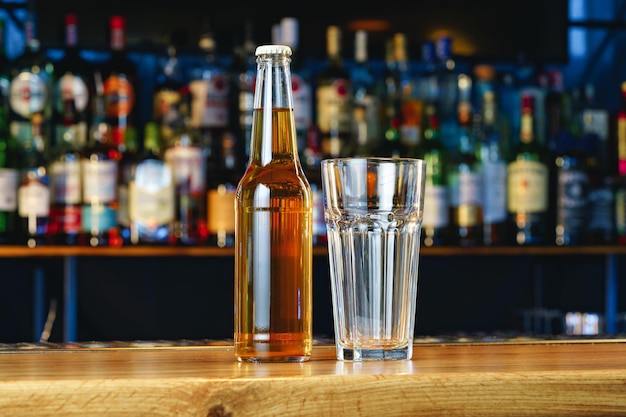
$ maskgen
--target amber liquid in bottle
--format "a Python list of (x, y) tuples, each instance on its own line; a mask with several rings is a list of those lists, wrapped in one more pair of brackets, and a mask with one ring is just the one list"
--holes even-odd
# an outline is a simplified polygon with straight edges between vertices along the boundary
[(251, 145), (251, 156), (245, 173), (238, 186), (236, 201), (235, 323), (234, 346), (237, 360), (249, 362), (301, 362), (310, 359), (312, 347), (312, 202), (311, 189), (299, 161), (297, 151), (293, 105), (287, 101), (287, 107), (269, 106), (258, 107), (255, 100)]

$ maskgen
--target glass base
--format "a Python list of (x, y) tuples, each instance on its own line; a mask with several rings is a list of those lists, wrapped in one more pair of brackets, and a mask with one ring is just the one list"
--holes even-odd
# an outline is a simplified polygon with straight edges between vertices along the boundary
[(310, 356), (288, 356), (282, 357), (270, 356), (272, 357), (264, 356), (255, 356), (247, 357), (237, 356), (237, 360), (240, 362), (257, 363), (300, 363), (308, 361), (310, 358)]
[(406, 346), (395, 348), (358, 348), (346, 347), (338, 345), (336, 346), (337, 358), (339, 360), (352, 361), (375, 361), (410, 360), (412, 357), (412, 343), (410, 343)]

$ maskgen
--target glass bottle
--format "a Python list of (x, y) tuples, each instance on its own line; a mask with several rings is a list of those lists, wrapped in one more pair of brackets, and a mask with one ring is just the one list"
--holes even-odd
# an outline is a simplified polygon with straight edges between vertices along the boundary
[(252, 124), (254, 89), (256, 70), (255, 44), (253, 38), (252, 23), (248, 20), (245, 27), (243, 43), (235, 49), (233, 60), (230, 70), (232, 84), (230, 97), (231, 101), (231, 112), (230, 116), (232, 120), (231, 124), (238, 140), (239, 145), (243, 145), (239, 152), (238, 158), (247, 160), (249, 156), (249, 141)]
[(9, 61), (6, 55), (5, 43), (6, 25), (6, 20), (2, 17), (0, 21), (0, 136), (0, 244), (11, 244), (16, 242), (17, 204), (17, 192), (19, 173), (19, 155), (17, 142), (10, 132), (9, 125), (9, 100), (10, 70)]
[(436, 64), (435, 70), (439, 94), (437, 100), (440, 123), (441, 139), (445, 146), (450, 149), (456, 148), (458, 144), (456, 140), (458, 138), (457, 131), (458, 124), (457, 123), (458, 83), (457, 79), (459, 74), (453, 54), (453, 37), (443, 35), (435, 40)]
[(174, 179), (175, 197), (175, 214), (173, 243), (179, 245), (198, 245), (206, 243), (208, 232), (206, 222), (207, 216), (206, 205), (207, 153), (201, 132), (192, 124), (189, 104), (191, 99), (188, 89), (184, 86), (182, 104), (179, 111), (180, 115), (179, 125), (173, 139), (165, 145), (164, 159), (171, 167)]
[(618, 244), (622, 245), (626, 243), (626, 81), (621, 83), (621, 97), (620, 106), (615, 117), (616, 130), (615, 135), (617, 152), (612, 161), (616, 167), (609, 168), (609, 172), (615, 173), (614, 196), (615, 194), (615, 238)]
[(291, 47), (292, 53), (291, 71), (292, 85), (292, 90), (294, 105), (294, 114), (296, 127), (297, 143), (300, 153), (305, 149), (307, 141), (308, 129), (313, 123), (313, 99), (312, 74), (307, 65), (304, 65), (303, 61), (299, 59), (299, 22), (297, 18), (291, 17), (283, 17), (280, 22), (280, 35), (282, 40), (281, 44)]
[(31, 117), (32, 127), (31, 136), (23, 142), (21, 150), (22, 154), (21, 159), (22, 176), (18, 189), (18, 198), (19, 236), (18, 240), (20, 244), (25, 244), (30, 248), (50, 243), (48, 232), (50, 208), (50, 196), (48, 162), (43, 134), (43, 116), (40, 112)]
[(131, 244), (131, 228), (129, 202), (129, 193), (130, 183), (134, 175), (134, 172), (139, 155), (139, 140), (135, 126), (129, 126), (126, 131), (123, 147), (118, 143), (118, 153), (120, 157), (118, 164), (117, 193), (117, 221), (119, 234), (123, 245)]
[(207, 29), (200, 37), (198, 45), (200, 50), (200, 59), (191, 65), (188, 77), (188, 87), (191, 103), (190, 111), (191, 121), (191, 126), (199, 133), (205, 158), (210, 157), (206, 153), (211, 152), (213, 145), (221, 140), (222, 135), (231, 133), (230, 128), (231, 119), (230, 112), (230, 103), (231, 85), (229, 69), (218, 59), (215, 35)]
[(52, 159), (49, 167), (51, 198), (49, 234), (53, 243), (64, 245), (76, 245), (80, 236), (81, 226), (82, 183), (81, 174), (81, 153), (85, 145), (81, 140), (85, 140), (86, 131), (79, 133), (79, 129), (75, 129), (75, 98), (71, 95), (66, 95), (63, 101), (66, 116), (62, 124), (56, 124), (57, 139), (52, 152)]
[(458, 140), (458, 146), (453, 156), (448, 173), (448, 182), (450, 219), (452, 244), (463, 246), (478, 246), (483, 244), (483, 186), (480, 161), (477, 157), (476, 141), (477, 137), (473, 120), (471, 106), (467, 92), (471, 89), (471, 79), (463, 73), (458, 76), (458, 90), (463, 99), (459, 99), (457, 124)]
[(235, 306), (234, 341), (235, 353), (239, 361), (260, 362), (301, 362), (310, 359), (312, 347), (312, 239), (313, 203), (310, 187), (299, 160), (296, 139), (290, 68), (291, 48), (278, 45), (263, 45), (256, 48), (257, 62), (254, 119), (251, 143), (251, 154), (246, 171), (237, 188), (236, 208), (235, 263)]
[(175, 132), (176, 124), (179, 118), (178, 111), (182, 97), (181, 93), (181, 89), (184, 84), (180, 61), (178, 57), (178, 40), (175, 33), (164, 36), (163, 41), (164, 52), (158, 59), (157, 63), (159, 70), (156, 77), (152, 95), (153, 106), (152, 113), (152, 120), (158, 124), (161, 130), (160, 136), (164, 142), (169, 141)]
[(439, 87), (436, 69), (436, 53), (435, 42), (431, 40), (425, 40), (421, 46), (421, 69), (417, 76), (417, 81), (416, 81), (419, 99), (424, 103), (436, 103), (439, 98)]
[(171, 167), (165, 162), (162, 151), (161, 124), (151, 120), (144, 126), (143, 151), (136, 159), (130, 172), (128, 195), (130, 238), (130, 244), (171, 244), (173, 230), (175, 206), (173, 178)]
[(308, 130), (306, 147), (302, 153), (304, 156), (302, 160), (303, 169), (311, 187), (313, 199), (313, 244), (316, 246), (326, 246), (328, 241), (325, 221), (324, 216), (324, 205), (321, 178), (321, 163), (322, 157), (320, 141), (320, 132), (316, 125), (311, 125)]
[(615, 168), (609, 158), (609, 122), (610, 118), (608, 109), (595, 102), (595, 88), (593, 84), (586, 84), (582, 90), (581, 105), (579, 116), (583, 136), (589, 155), (587, 155), (589, 183), (588, 195), (587, 228), (585, 242), (589, 244), (610, 244), (615, 243), (615, 179), (613, 175)]
[(508, 243), (507, 200), (507, 153), (506, 138), (500, 128), (498, 112), (498, 104), (495, 90), (489, 89), (482, 93), (482, 99), (480, 123), (480, 135), (478, 147), (478, 156), (481, 162), (482, 168), (483, 194), (483, 240), (485, 245), (503, 245)]
[(400, 127), (401, 121), (401, 72), (398, 68), (394, 55), (394, 41), (391, 39), (385, 43), (385, 67), (383, 75), (383, 81), (384, 85), (381, 100), (381, 110), (380, 114), (382, 135), (380, 142), (372, 153), (377, 156), (384, 156), (397, 157), (404, 154), (405, 150), (401, 141)]
[[(19, 142), (31, 147), (33, 129), (40, 129), (44, 141), (50, 141), (50, 124), (52, 109), (52, 85), (54, 73), (54, 63), (47, 56), (41, 47), (41, 43), (36, 34), (35, 14), (28, 10), (24, 23), (24, 28), (26, 44), (25, 49), (22, 54), (13, 61), (9, 96), (10, 110), (9, 116), (11, 133)], [(34, 117), (41, 121), (41, 125), (34, 127), (32, 122)]]
[(422, 140), (417, 150), (416, 156), (426, 161), (426, 174), (424, 212), (421, 240), (424, 246), (442, 246), (450, 243), (449, 195), (447, 178), (450, 160), (448, 150), (441, 141), (439, 119), (436, 104), (430, 102), (425, 109), (425, 118), (426, 122)]
[(534, 124), (534, 95), (524, 93), (521, 97), (521, 114), (519, 143), (512, 149), (511, 157), (507, 166), (507, 207), (513, 243), (519, 245), (537, 245), (547, 243), (549, 224), (549, 173), (547, 149), (535, 138), (536, 128)]
[(353, 132), (355, 145), (353, 146), (355, 155), (364, 156), (369, 156), (379, 144), (380, 103), (379, 102), (380, 94), (378, 82), (368, 57), (368, 33), (363, 30), (357, 30), (355, 33), (354, 65), (352, 66), (350, 75), (353, 86)]
[(353, 152), (352, 147), (352, 118), (351, 99), (353, 95), (349, 71), (344, 67), (341, 51), (341, 29), (337, 26), (332, 25), (327, 28), (327, 61), (323, 69), (318, 73), (316, 89), (317, 116), (316, 120), (321, 133), (321, 144), (324, 157), (350, 156)]
[(107, 129), (105, 124), (100, 124), (97, 130), (95, 130), (90, 142), (82, 152), (81, 161), (82, 196), (80, 244), (94, 247), (101, 246), (122, 246), (122, 240), (118, 226), (118, 210), (119, 204), (118, 191), (118, 184), (119, 166), (122, 154), (118, 148), (113, 142), (111, 135), (111, 131)]
[(418, 92), (413, 75), (410, 71), (407, 36), (403, 33), (396, 33), (393, 38), (394, 58), (396, 62), (400, 92), (400, 107), (401, 111), (400, 122), (400, 140), (406, 152), (412, 152), (418, 145), (421, 135), (421, 117), (423, 112), (421, 100), (418, 99)]
[(122, 151), (126, 141), (126, 133), (129, 128), (137, 128), (139, 111), (138, 106), (139, 102), (138, 97), (140, 93), (137, 65), (127, 54), (126, 19), (121, 16), (112, 16), (109, 20), (109, 43), (110, 55), (107, 61), (102, 66), (103, 91), (106, 117), (105, 121), (109, 127), (112, 143)]
[(214, 148), (212, 153), (213, 157), (207, 169), (207, 216), (208, 244), (219, 247), (234, 247), (235, 217), (234, 206), (236, 189), (243, 172), (239, 154), (237, 137), (233, 134), (224, 134)]
[[(115, 227), (105, 223), (101, 223), (96, 234), (104, 239), (92, 239), (91, 245), (98, 244), (118, 246), (128, 242), (129, 238), (128, 201), (128, 178), (125, 169), (128, 165), (127, 161), (132, 158), (136, 137), (139, 122), (140, 86), (137, 65), (129, 56), (127, 48), (127, 29), (125, 16), (115, 15), (109, 18), (109, 57), (102, 67), (102, 89), (105, 113), (104, 121), (108, 130), (106, 134), (106, 146), (114, 148), (112, 155), (102, 160), (98, 159), (100, 168), (108, 165), (110, 169), (115, 161), (116, 183), (117, 190), (106, 198), (114, 197), (114, 200), (105, 200), (105, 218), (99, 218), (92, 213), (92, 221), (110, 220), (109, 216), (114, 215)], [(104, 192), (105, 188), (101, 188), (98, 192)], [(99, 166), (94, 163), (91, 167)], [(93, 204), (93, 194), (91, 198)]]
[(562, 92), (559, 98), (560, 102), (553, 128), (553, 135), (547, 138), (554, 144), (553, 165), (552, 169), (554, 173), (553, 182), (555, 218), (554, 243), (559, 246), (579, 245), (583, 243), (587, 233), (588, 215), (589, 168), (588, 160), (591, 156), (585, 148), (578, 124), (572, 113), (572, 102), (569, 93)]
[[(65, 39), (64, 56), (54, 63), (55, 69), (52, 96), (52, 125), (53, 135), (52, 142), (55, 146), (63, 141), (67, 130), (73, 130), (69, 134), (73, 136), (73, 140), (79, 148), (86, 146), (88, 141), (88, 124), (91, 117), (90, 112), (91, 108), (90, 97), (94, 90), (91, 64), (80, 55), (80, 49), (78, 43), (78, 20), (76, 14), (67, 14), (64, 19)], [(72, 103), (66, 101), (71, 99)]]

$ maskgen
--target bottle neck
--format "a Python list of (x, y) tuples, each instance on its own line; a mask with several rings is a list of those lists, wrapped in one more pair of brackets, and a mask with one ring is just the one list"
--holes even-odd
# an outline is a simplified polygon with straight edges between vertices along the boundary
[(528, 111), (523, 112), (521, 117), (520, 132), (520, 142), (527, 144), (531, 143), (534, 139), (534, 128), (533, 124), (534, 124), (532, 112)]
[(296, 140), (290, 64), (291, 60), (289, 54), (285, 49), (278, 47), (274, 50), (257, 52), (257, 74), (254, 100), (253, 129), (250, 149), (251, 161), (265, 165), (276, 159), (287, 159), (298, 160)]
[(534, 113), (535, 103), (534, 98), (530, 95), (523, 95), (521, 102), (520, 136), (520, 142), (524, 144), (530, 144), (534, 139)]
[(113, 27), (111, 29), (110, 50), (117, 52), (121, 52), (125, 50), (126, 44), (126, 36), (124, 28), (118, 27)]
[(327, 29), (327, 57), (331, 65), (338, 66), (342, 66), (341, 45), (341, 33), (339, 28), (335, 26), (332, 26)]
[(73, 23), (67, 23), (65, 29), (65, 44), (66, 48), (71, 49), (76, 49), (78, 45), (78, 40), (77, 25)]
[(365, 64), (368, 60), (367, 47), (367, 32), (360, 30), (355, 33), (355, 56), (354, 58), (357, 63), (361, 64)]
[(143, 142), (144, 149), (153, 154), (160, 154), (161, 144), (159, 128), (158, 124), (154, 122), (148, 122), (144, 128), (144, 144)]

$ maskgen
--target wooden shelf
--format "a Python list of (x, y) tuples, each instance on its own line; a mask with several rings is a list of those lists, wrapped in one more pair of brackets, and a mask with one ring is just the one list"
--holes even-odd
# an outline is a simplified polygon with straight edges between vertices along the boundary
[[(89, 247), (67, 246), (45, 246), (33, 248), (22, 246), (11, 245), (9, 246), (0, 246), (0, 258), (56, 257), (76, 256), (81, 257), (148, 257), (155, 256), (178, 257), (219, 257), (234, 256), (234, 248), (202, 247), (137, 246), (127, 247)], [(545, 246), (523, 247), (473, 247), (469, 248), (457, 247), (422, 247), (420, 251), (422, 256), (533, 256), (612, 255), (619, 255), (626, 254), (626, 245), (603, 245), (599, 246), (575, 246), (567, 247)], [(327, 256), (327, 249), (323, 246), (314, 247), (313, 252), (315, 256)]]

